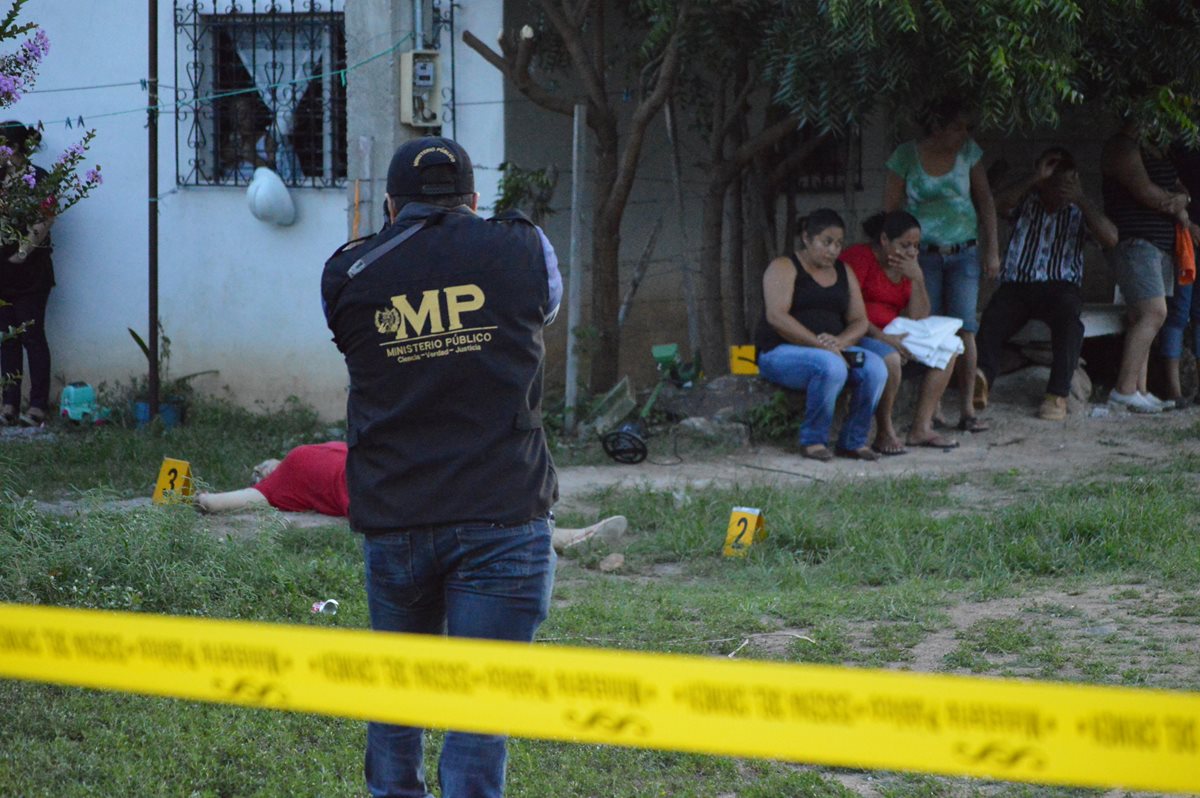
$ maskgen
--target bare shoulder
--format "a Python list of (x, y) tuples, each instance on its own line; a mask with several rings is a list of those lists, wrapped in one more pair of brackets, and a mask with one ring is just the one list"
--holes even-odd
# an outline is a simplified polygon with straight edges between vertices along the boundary
[(794, 275), (796, 268), (792, 260), (789, 256), (778, 256), (771, 261), (767, 268), (767, 272), (779, 276)]
[(790, 258), (785, 256), (780, 256), (772, 260), (763, 274), (763, 281), (764, 291), (768, 297), (782, 297), (789, 296), (794, 287), (797, 275), (796, 267)]

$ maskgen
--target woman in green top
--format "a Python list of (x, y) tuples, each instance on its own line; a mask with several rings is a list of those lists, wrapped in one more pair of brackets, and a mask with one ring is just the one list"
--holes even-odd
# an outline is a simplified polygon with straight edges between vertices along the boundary
[(964, 322), (959, 334), (965, 347), (957, 368), (961, 406), (960, 431), (981, 432), (989, 425), (975, 417), (974, 410), (986, 406), (986, 382), (978, 372), (975, 333), (979, 327), (976, 313), (981, 267), (991, 279), (999, 274), (996, 213), (982, 160), (982, 150), (970, 136), (970, 122), (964, 104), (956, 98), (943, 98), (930, 103), (921, 115), (922, 137), (898, 146), (887, 162), (888, 171), (883, 203), (885, 211), (906, 210), (918, 218), (923, 233), (919, 258), (933, 314), (959, 318)]

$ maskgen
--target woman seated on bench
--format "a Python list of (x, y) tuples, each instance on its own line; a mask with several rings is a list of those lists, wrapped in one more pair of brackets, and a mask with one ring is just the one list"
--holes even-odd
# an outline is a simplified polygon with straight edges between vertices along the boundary
[(857, 346), (868, 325), (857, 280), (837, 258), (843, 246), (845, 225), (838, 213), (822, 208), (801, 221), (802, 250), (772, 260), (763, 276), (765, 316), (755, 333), (760, 375), (769, 382), (806, 393), (806, 408), (799, 439), (801, 456), (825, 462), (834, 457), (828, 446), (836, 401), (847, 381), (853, 390), (850, 405), (835, 450), (839, 456), (876, 461), (880, 456), (866, 445), (872, 417), (888, 375), (881, 357)]
[[(953, 372), (954, 359), (943, 369), (932, 369), (912, 359), (904, 344), (904, 336), (886, 334), (883, 328), (901, 315), (918, 320), (930, 316), (930, 304), (918, 260), (921, 232), (919, 221), (905, 210), (873, 215), (862, 226), (871, 242), (848, 247), (839, 258), (851, 267), (859, 283), (868, 322), (868, 335), (859, 341), (859, 346), (883, 358), (888, 373), (886, 385), (876, 411), (876, 434), (872, 449), (883, 455), (906, 454), (906, 445), (951, 448), (958, 446), (957, 440), (936, 433), (933, 426), (934, 415)], [(903, 374), (923, 373), (913, 421), (903, 444), (893, 424), (892, 414)]]

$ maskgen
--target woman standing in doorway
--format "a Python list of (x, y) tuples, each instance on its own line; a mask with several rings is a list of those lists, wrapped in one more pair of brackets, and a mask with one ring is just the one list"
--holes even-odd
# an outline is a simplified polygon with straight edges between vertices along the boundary
[(941, 98), (929, 104), (919, 118), (923, 133), (919, 139), (899, 145), (887, 162), (888, 171), (883, 203), (885, 211), (906, 210), (918, 219), (922, 232), (920, 262), (933, 314), (962, 319), (960, 334), (965, 350), (956, 367), (961, 409), (958, 430), (981, 433), (989, 426), (975, 415), (976, 408), (986, 406), (987, 385), (977, 371), (976, 332), (978, 328), (977, 306), (981, 269), (994, 279), (999, 273), (996, 213), (979, 146), (970, 136), (971, 124), (965, 105), (958, 98)]
[[(0, 332), (26, 325), (19, 334), (0, 343), (0, 382), (3, 386), (0, 425), (43, 426), (49, 402), (51, 360), (45, 329), (45, 316), (49, 295), (55, 283), (51, 257), (52, 246), (48, 232), (54, 217), (49, 216), (36, 225), (21, 242), (0, 245)], [(14, 121), (0, 123), (0, 185), (28, 178), (28, 154), (39, 145), (40, 135), (37, 130)], [(28, 375), (30, 388), (28, 410), (20, 413), (22, 380), (24, 375)], [(32, 180), (39, 181), (47, 177), (45, 170), (35, 166)], [(22, 368), (27, 357), (28, 372)]]

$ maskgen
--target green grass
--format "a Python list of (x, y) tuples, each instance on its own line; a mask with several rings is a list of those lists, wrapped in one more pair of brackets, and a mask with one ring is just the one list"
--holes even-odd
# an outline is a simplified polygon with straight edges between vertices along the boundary
[(280, 457), (296, 445), (325, 441), (341, 436), (341, 429), (320, 422), (312, 410), (291, 399), (269, 413), (251, 414), (220, 400), (203, 400), (190, 406), (188, 423), (168, 430), (157, 421), (143, 430), (117, 424), (83, 427), (55, 423), (52, 437), (4, 441), (0, 448), (0, 486), (18, 495), (32, 493), (40, 499), (67, 497), (82, 491), (99, 490), (119, 496), (150, 495), (163, 457), (188, 460), (197, 479), (219, 491), (245, 487), (254, 465), (269, 457)]
[[(985, 473), (946, 479), (887, 479), (782, 489), (737, 485), (693, 491), (611, 490), (589, 498), (599, 514), (624, 513), (631, 521), (622, 572), (604, 575), (593, 567), (606, 552), (598, 546), (569, 554), (560, 569), (553, 612), (538, 636), (562, 644), (874, 667), (912, 667), (917, 650), (948, 625), (953, 606), (1053, 590), (1053, 600), (1029, 600), (1010, 617), (974, 619), (962, 625), (936, 669), (1189, 689), (1200, 686), (1195, 637), (1155, 629), (1158, 623), (1186, 624), (1199, 617), (1200, 551), (1193, 538), (1200, 516), (1195, 497), (1200, 458), (1185, 457), (1051, 485)], [(251, 464), (298, 443), (323, 439), (329, 430), (294, 403), (268, 418), (212, 403), (197, 407), (188, 425), (174, 430), (62, 429), (55, 438), (0, 446), (0, 601), (366, 628), (359, 544), (341, 523), (311, 529), (287, 529), (272, 512), (256, 516), (249, 535), (219, 536), (215, 522), (184, 506), (113, 508), (111, 498), (148, 495), (162, 455), (188, 458), (202, 478), (219, 488), (241, 487)], [(6, 681), (0, 683), (5, 735), (0, 778), (4, 795), (360, 796), (363, 725), (352, 721)], [(515, 739), (509, 767), (510, 796), (703, 796), (840, 798), (855, 795), (839, 781), (863, 774), (773, 762)], [(1069, 796), (1095, 792), (873, 772), (871, 785), (885, 796)], [(723, 559), (719, 550), (732, 505), (760, 506), (770, 536), (744, 559)], [(1126, 613), (1113, 634), (1088, 634), (1075, 629), (1087, 621), (1070, 597), (1099, 589)], [(332, 596), (342, 603), (337, 616), (312, 616), (311, 602)], [(429, 772), (434, 774), (441, 735), (434, 733), (428, 746)], [(71, 507), (49, 512), (33, 501), (65, 498)], [(957, 498), (964, 486), (985, 504)], [(567, 514), (569, 524), (592, 520)]]

